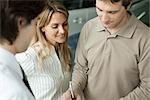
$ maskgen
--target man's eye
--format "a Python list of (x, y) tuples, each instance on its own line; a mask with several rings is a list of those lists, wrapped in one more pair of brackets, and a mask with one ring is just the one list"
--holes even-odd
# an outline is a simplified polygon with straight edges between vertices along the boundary
[(103, 10), (99, 9), (100, 12), (103, 12), (101, 11)]
[(97, 7), (98, 11), (102, 12), (102, 10), (98, 8)]
[(113, 14), (117, 13), (117, 11), (111, 11), (108, 13)]

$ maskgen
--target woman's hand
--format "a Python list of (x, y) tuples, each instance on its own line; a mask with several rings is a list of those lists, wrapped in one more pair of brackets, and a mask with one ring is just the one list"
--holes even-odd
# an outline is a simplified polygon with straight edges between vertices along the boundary
[(78, 93), (74, 92), (74, 94), (75, 98), (73, 99), (71, 97), (71, 92), (72, 91), (68, 90), (63, 94), (62, 99), (62, 100), (81, 100), (81, 97)]

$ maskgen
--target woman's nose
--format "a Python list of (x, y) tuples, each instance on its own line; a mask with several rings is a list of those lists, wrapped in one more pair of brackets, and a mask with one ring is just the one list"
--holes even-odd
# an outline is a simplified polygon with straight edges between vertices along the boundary
[(59, 28), (59, 33), (63, 33), (61, 34), (65, 33), (65, 29), (61, 26)]

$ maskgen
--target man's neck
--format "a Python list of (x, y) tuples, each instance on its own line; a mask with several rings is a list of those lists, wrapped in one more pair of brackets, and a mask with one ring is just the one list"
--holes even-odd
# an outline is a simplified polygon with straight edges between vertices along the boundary
[(109, 34), (113, 34), (117, 32), (124, 26), (128, 23), (131, 15), (128, 13), (127, 13), (125, 17), (121, 22), (121, 23), (116, 26), (117, 27), (110, 29), (106, 29), (111, 33)]
[(16, 54), (15, 47), (12, 45), (6, 44), (8, 43), (2, 43), (4, 44), (0, 44), (0, 47), (5, 49), (10, 52), (14, 54)]

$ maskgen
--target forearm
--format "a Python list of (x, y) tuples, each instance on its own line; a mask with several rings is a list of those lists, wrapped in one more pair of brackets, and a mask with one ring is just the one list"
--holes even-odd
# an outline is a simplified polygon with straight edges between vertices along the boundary
[(150, 100), (150, 72), (149, 74), (150, 68), (150, 61), (149, 63), (150, 59), (150, 55), (148, 53), (145, 57), (145, 59), (140, 62), (139, 62), (138, 66), (139, 72), (139, 78), (140, 82), (138, 86), (136, 88), (121, 99), (119, 100)]
[(145, 84), (144, 83), (134, 89), (134, 90), (124, 97), (123, 97), (118, 100), (150, 100), (150, 80), (149, 83)]
[(74, 67), (73, 74), (72, 75), (73, 89), (76, 91), (83, 91), (84, 87), (85, 88), (87, 77), (87, 69), (83, 67), (79, 66), (81, 65), (76, 64)]

